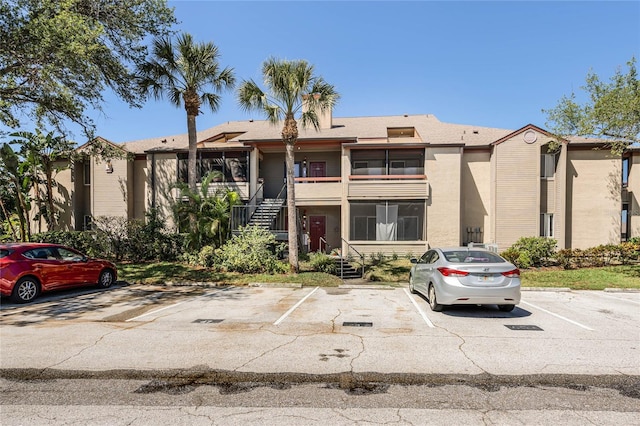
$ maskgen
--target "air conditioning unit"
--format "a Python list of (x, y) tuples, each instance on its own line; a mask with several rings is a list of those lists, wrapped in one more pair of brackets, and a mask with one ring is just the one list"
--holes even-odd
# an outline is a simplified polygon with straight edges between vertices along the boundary
[(479, 248), (483, 248), (489, 251), (496, 253), (498, 253), (498, 245), (494, 243), (487, 244), (483, 243), (475, 243), (471, 242), (469, 243), (468, 244), (468, 248), (472, 248), (476, 247)]

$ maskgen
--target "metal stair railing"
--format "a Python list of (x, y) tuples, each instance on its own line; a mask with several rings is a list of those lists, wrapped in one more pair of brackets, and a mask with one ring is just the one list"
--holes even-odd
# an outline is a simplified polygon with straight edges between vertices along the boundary
[(262, 181), (251, 198), (247, 202), (246, 204), (239, 206), (232, 206), (231, 223), (231, 230), (237, 230), (241, 226), (246, 226), (255, 211), (260, 203), (253, 203), (258, 200), (258, 194), (261, 194), (264, 186), (264, 181)]
[[(351, 250), (354, 252), (360, 257), (361, 261), (361, 277), (365, 278), (364, 277), (365, 267), (365, 256), (362, 254), (354, 247), (347, 241), (343, 238), (341, 237), (342, 242), (347, 245), (347, 255)], [(344, 277), (344, 262), (341, 261), (340, 274), (341, 279), (344, 280), (343, 275)], [(342, 260), (344, 259), (342, 249), (340, 252), (340, 259)]]

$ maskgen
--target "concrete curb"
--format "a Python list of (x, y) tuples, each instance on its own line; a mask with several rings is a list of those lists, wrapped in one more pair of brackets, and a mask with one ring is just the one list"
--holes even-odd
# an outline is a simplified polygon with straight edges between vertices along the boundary
[(557, 288), (553, 287), (521, 287), (521, 291), (530, 291), (551, 292), (568, 292), (573, 291), (569, 288), (565, 288), (561, 287)]
[(248, 287), (274, 288), (302, 288), (302, 283), (271, 283), (251, 282), (253, 283), (248, 283)]

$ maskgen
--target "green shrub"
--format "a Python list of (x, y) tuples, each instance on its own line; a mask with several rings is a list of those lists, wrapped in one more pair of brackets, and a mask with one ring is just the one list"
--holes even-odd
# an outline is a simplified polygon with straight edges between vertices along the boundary
[(319, 272), (323, 272), (331, 274), (336, 274), (337, 270), (334, 260), (331, 256), (321, 252), (316, 252), (309, 255), (311, 265), (315, 271)]
[(91, 257), (104, 258), (113, 259), (112, 251), (111, 251), (108, 240), (104, 238), (103, 234), (98, 233), (91, 231), (51, 231), (32, 235), (31, 239), (35, 242), (42, 242), (66, 245), (75, 249)]
[(517, 249), (513, 246), (500, 253), (500, 255), (513, 264), (519, 268), (523, 268), (524, 269), (532, 267), (532, 261), (530, 256), (527, 251)]
[(547, 263), (554, 257), (557, 241), (554, 239), (543, 237), (522, 237), (511, 247), (522, 253), (527, 253), (522, 258), (523, 263), (529, 262), (530, 266), (521, 266), (525, 268), (533, 266), (536, 267), (543, 266)]
[(56, 231), (37, 234), (32, 237), (33, 241), (63, 244), (74, 248), (90, 256), (118, 260), (127, 260), (136, 262), (153, 260), (166, 261), (175, 261), (181, 257), (184, 244), (184, 235), (166, 233), (163, 220), (153, 213), (148, 213), (146, 222), (136, 219), (130, 220), (120, 217), (100, 217), (95, 220), (96, 229), (92, 231)]
[(216, 266), (222, 270), (245, 273), (283, 273), (289, 270), (288, 264), (280, 261), (279, 257), (285, 246), (281, 244), (277, 244), (275, 237), (271, 232), (262, 228), (253, 226), (247, 226), (239, 230), (239, 234), (235, 235), (220, 248), (215, 251), (216, 259), (220, 262)]
[(565, 248), (558, 251), (555, 256), (557, 263), (566, 270), (573, 268), (573, 262), (574, 254), (573, 250), (569, 248)]
[(213, 267), (218, 261), (216, 254), (216, 249), (212, 246), (204, 246), (199, 252), (197, 256), (197, 264), (202, 266), (209, 267)]
[(520, 255), (520, 251), (516, 249), (513, 246), (509, 248), (500, 253), (501, 256), (510, 262), (514, 264), (516, 264), (517, 260)]

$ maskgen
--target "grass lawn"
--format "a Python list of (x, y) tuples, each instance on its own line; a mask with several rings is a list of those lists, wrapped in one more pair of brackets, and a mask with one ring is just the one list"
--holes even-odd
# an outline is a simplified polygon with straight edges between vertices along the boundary
[(627, 288), (640, 288), (640, 265), (624, 265), (620, 266), (615, 266), (596, 268), (590, 268), (571, 270), (524, 270), (521, 275), (522, 285), (526, 287), (567, 287), (577, 290), (601, 290), (605, 288), (618, 288), (622, 289)]
[[(246, 285), (253, 282), (270, 283), (300, 283), (304, 286), (336, 287), (342, 283), (338, 276), (311, 271), (308, 264), (302, 263), (300, 274), (247, 274), (214, 272), (208, 269), (179, 263), (160, 262), (160, 263), (137, 264), (125, 263), (118, 265), (119, 279), (130, 283), (163, 284), (169, 282), (211, 282), (230, 285)], [(521, 278), (523, 287), (566, 287), (578, 290), (601, 290), (605, 288), (629, 288), (640, 289), (640, 265), (618, 266), (572, 270), (552, 269), (531, 269), (522, 271)], [(372, 283), (401, 286), (407, 283), (411, 264), (407, 258), (394, 260), (386, 260), (369, 267), (364, 277)]]

